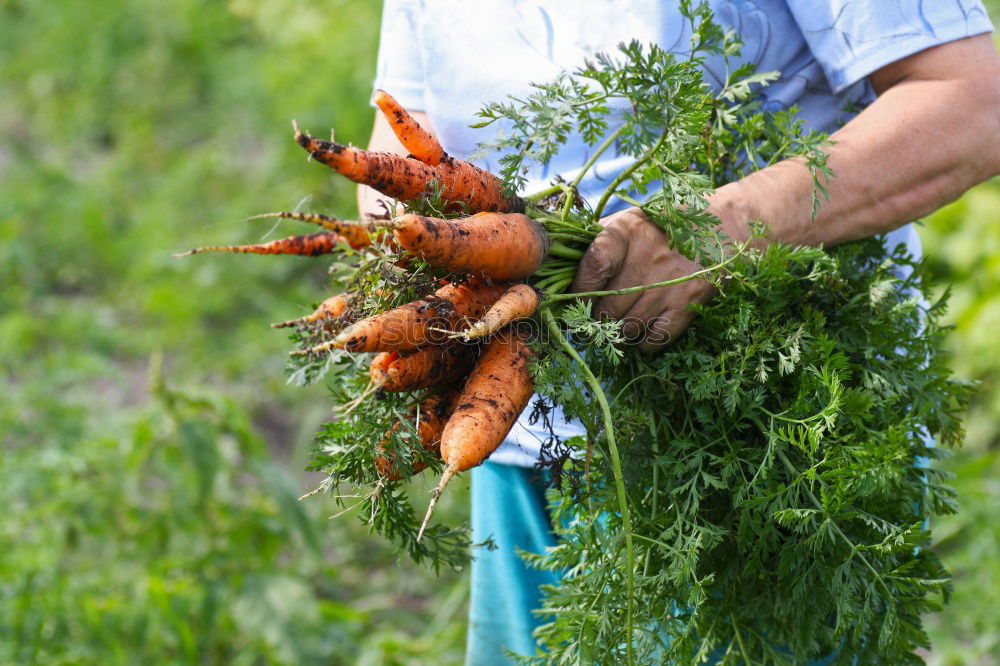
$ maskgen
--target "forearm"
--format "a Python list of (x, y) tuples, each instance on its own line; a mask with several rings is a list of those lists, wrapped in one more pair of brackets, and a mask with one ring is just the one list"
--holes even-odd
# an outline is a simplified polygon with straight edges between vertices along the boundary
[[(979, 58), (969, 61), (968, 44), (955, 44), (937, 48), (952, 47), (954, 57), (962, 60), (964, 76), (944, 76), (932, 69), (924, 74), (880, 81), (887, 86), (875, 102), (831, 137), (834, 144), (826, 150), (833, 175), (827, 184), (829, 199), (823, 202), (815, 221), (811, 217), (813, 178), (801, 160), (787, 160), (720, 189), (713, 201), (732, 236), (741, 234), (734, 222), (743, 219), (761, 220), (768, 229), (767, 239), (796, 244), (830, 245), (889, 231), (929, 213), (961, 195), (968, 188), (1000, 172), (1000, 70), (991, 44), (988, 51), (979, 44), (971, 44)], [(930, 51), (912, 58), (932, 56)], [(962, 42), (977, 42), (977, 37)]]

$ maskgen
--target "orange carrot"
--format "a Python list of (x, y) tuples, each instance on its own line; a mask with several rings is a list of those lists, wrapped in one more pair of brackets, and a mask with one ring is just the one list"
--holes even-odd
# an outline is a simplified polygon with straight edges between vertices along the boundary
[(401, 356), (398, 352), (389, 352), (397, 356), (385, 365), (379, 379), (382, 389), (389, 392), (413, 391), (427, 388), (457, 379), (465, 375), (476, 358), (476, 350), (474, 346), (457, 343), (442, 345), (433, 345)]
[(317, 309), (311, 314), (300, 318), (272, 324), (272, 328), (281, 328), (299, 325), (304, 325), (326, 320), (333, 320), (340, 317), (346, 312), (350, 293), (344, 293), (330, 297), (323, 301)]
[(196, 248), (184, 253), (175, 254), (174, 257), (184, 257), (208, 251), (216, 251), (236, 253), (252, 253), (266, 255), (284, 254), (291, 255), (314, 256), (330, 253), (335, 249), (337, 244), (346, 239), (335, 233), (327, 231), (314, 234), (296, 236), (275, 240), (263, 244), (228, 246), (213, 246)]
[(527, 318), (533, 315), (541, 302), (541, 296), (539, 292), (527, 284), (519, 283), (511, 286), (504, 294), (486, 313), (482, 318), (471, 326), (465, 333), (465, 338), (470, 339), (488, 336), (514, 321)]
[(416, 121), (392, 96), (382, 90), (376, 90), (373, 99), (388, 121), (390, 126), (405, 149), (411, 153), (413, 157), (431, 166), (438, 165), (449, 157), (436, 138), (423, 128)]
[(507, 288), (507, 284), (491, 282), (480, 278), (473, 278), (463, 283), (449, 284), (439, 289), (432, 295), (357, 322), (342, 332), (333, 340), (308, 350), (309, 353), (318, 353), (337, 348), (355, 352), (406, 351), (447, 339), (448, 335), (434, 330), (439, 329), (454, 330), (459, 323), (467, 319), (478, 320)]
[(291, 219), (312, 223), (322, 227), (343, 237), (348, 244), (354, 249), (360, 249), (371, 245), (371, 233), (378, 234), (378, 230), (370, 224), (362, 222), (343, 220), (320, 214), (300, 213), (281, 211), (252, 216), (248, 219), (276, 218)]
[(370, 377), (372, 382), (377, 385), (381, 386), (385, 380), (389, 366), (399, 358), (399, 352), (393, 351), (391, 352), (381, 352), (375, 355), (371, 362), (370, 371)]
[(505, 332), (494, 337), (487, 345), (477, 364), (469, 376), (441, 437), (441, 454), (446, 464), (440, 481), (433, 493), (431, 501), (417, 538), (421, 538), (443, 489), (455, 474), (478, 466), (500, 445), (529, 401), (533, 391), (529, 365), (532, 358), (532, 352), (526, 341), (526, 335), (509, 327)]
[(392, 228), (398, 245), (417, 255), (433, 266), (453, 272), (463, 272), (486, 276), (498, 280), (517, 280), (526, 278), (538, 268), (547, 255), (549, 244), (548, 236), (539, 223), (523, 214), (483, 212), (466, 218), (448, 220), (411, 214), (404, 215), (378, 225)]
[[(415, 423), (420, 442), (425, 450), (435, 453), (439, 452), (441, 435), (453, 410), (458, 391), (453, 389), (438, 393), (429, 397), (410, 409), (410, 418)], [(395, 456), (377, 455), (375, 461), (376, 470), (384, 477), (394, 480), (402, 478), (396, 467)], [(427, 464), (421, 460), (413, 460), (411, 472), (416, 473), (426, 468)], [(385, 440), (377, 446), (379, 452), (385, 454)], [(390, 432), (398, 432), (401, 428), (401, 423), (396, 423)], [(402, 436), (409, 438), (409, 433), (404, 432)]]
[(295, 140), (317, 160), (357, 183), (367, 185), (392, 198), (403, 200), (415, 199), (426, 193), (432, 182), (436, 181), (441, 190), (441, 197), (456, 210), (461, 209), (461, 203), (470, 211), (522, 212), (525, 204), (518, 196), (505, 196), (501, 181), (495, 176), (466, 162), (449, 157), (436, 166), (425, 164), (417, 159), (386, 152), (373, 152), (318, 139), (302, 132), (295, 126)]

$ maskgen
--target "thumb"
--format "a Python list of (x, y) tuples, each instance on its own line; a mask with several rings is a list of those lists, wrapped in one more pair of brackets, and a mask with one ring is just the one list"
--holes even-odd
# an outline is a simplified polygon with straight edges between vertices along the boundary
[(628, 251), (628, 239), (618, 226), (609, 226), (600, 232), (592, 242), (579, 263), (578, 269), (570, 288), (571, 292), (598, 291), (604, 289), (610, 279), (616, 275), (621, 269)]

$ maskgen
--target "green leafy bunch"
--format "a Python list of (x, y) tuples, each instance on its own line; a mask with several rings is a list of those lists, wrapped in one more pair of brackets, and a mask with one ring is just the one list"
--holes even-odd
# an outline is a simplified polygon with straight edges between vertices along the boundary
[[(959, 416), (971, 388), (951, 378), (942, 350), (943, 299), (931, 307), (923, 265), (877, 237), (828, 250), (770, 244), (763, 251), (725, 237), (706, 205), (713, 189), (786, 158), (800, 159), (812, 172), (814, 213), (826, 195), (825, 135), (807, 130), (791, 111), (766, 111), (758, 91), (777, 76), (737, 64), (740, 42), (716, 24), (707, 5), (681, 0), (680, 9), (690, 21), (691, 48), (685, 59), (639, 43), (625, 44), (521, 98), (486, 105), (479, 127), (497, 124), (497, 136), (481, 150), (498, 152), (507, 188), (519, 192), (531, 167), (548, 164), (572, 135), (594, 148), (577, 176), (525, 196), (527, 214), (540, 221), (553, 240), (549, 257), (530, 281), (546, 294), (536, 318), (534, 386), (543, 399), (538, 415), (554, 404), (585, 425), (587, 435), (545, 446), (542, 464), (557, 472), (549, 496), (559, 545), (549, 552), (527, 556), (533, 565), (561, 573), (561, 582), (546, 590), (538, 663), (692, 663), (711, 658), (726, 663), (793, 663), (834, 654), (836, 664), (919, 662), (915, 649), (928, 646), (920, 614), (937, 608), (949, 592), (948, 576), (928, 546), (927, 516), (954, 511), (952, 493), (926, 461), (942, 455), (930, 442), (955, 445), (963, 438)], [(351, 407), (319, 434), (313, 467), (329, 474), (325, 488), (408, 555), (436, 567), (467, 564), (470, 545), (468, 527), (432, 524), (420, 541), (405, 482), (379, 475), (376, 462), (388, 455), (405, 473), (416, 461), (440, 472), (441, 460), (408, 447), (404, 414), (426, 396), (381, 395), (366, 401), (367, 373), (364, 363), (339, 354), (298, 366), (298, 377), (313, 382), (332, 369), (332, 390)], [(624, 289), (575, 294), (565, 292), (609, 202), (616, 199), (639, 207), (680, 252), (707, 267), (690, 277)], [(667, 286), (691, 279), (711, 280), (721, 290), (684, 335), (655, 357), (630, 349), (618, 323), (593, 318), (589, 298)], [(397, 282), (395, 257), (358, 263), (349, 287), (375, 309), (383, 293), (407, 284), (407, 297), (431, 289), (418, 262)], [(594, 202), (582, 199), (578, 189), (586, 174), (608, 150), (633, 159)], [(707, 58), (722, 59), (727, 73), (718, 91), (706, 86), (701, 70)], [(435, 208), (432, 197), (407, 204), (410, 210)]]
[(930, 435), (949, 445), (962, 440), (958, 409), (968, 399), (969, 387), (952, 379), (941, 351), (943, 302), (928, 307), (922, 269), (899, 247), (888, 253), (877, 238), (825, 250), (771, 245), (761, 256), (736, 261), (724, 296), (703, 307), (688, 332), (658, 356), (610, 353), (606, 341), (586, 336), (579, 322), (567, 322), (610, 403), (612, 422), (593, 424), (594, 392), (566, 392), (563, 377), (575, 373), (576, 360), (553, 345), (538, 368), (537, 389), (560, 403), (568, 416), (582, 420), (597, 443), (607, 438), (607, 427), (616, 431), (630, 525), (623, 522), (618, 489), (608, 481), (613, 464), (606, 446), (593, 447), (588, 482), (565, 482), (551, 493), (560, 545), (552, 552), (531, 557), (535, 565), (569, 574), (547, 592), (545, 609), (551, 621), (538, 632), (552, 662), (694, 663), (708, 654), (724, 663), (796, 663), (838, 652), (837, 664), (914, 662), (913, 649), (928, 644), (919, 619), (948, 596), (948, 576), (928, 545), (926, 515), (954, 511), (952, 492), (926, 461), (939, 456)]

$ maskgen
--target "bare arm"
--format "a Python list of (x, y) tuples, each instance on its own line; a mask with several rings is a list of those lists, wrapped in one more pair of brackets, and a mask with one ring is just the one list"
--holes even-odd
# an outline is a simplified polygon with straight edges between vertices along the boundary
[[(409, 153), (397, 139), (385, 117), (380, 113), (376, 111), (374, 121), (373, 130), (368, 146), (369, 150), (392, 152), (404, 155)], [(360, 185), (357, 190), (357, 199), (359, 212), (362, 217), (381, 216), (390, 210), (392, 201), (372, 188)], [(434, 135), (433, 130), (426, 113), (410, 111), (411, 116), (424, 128)]]
[[(990, 35), (979, 35), (935, 47), (896, 62), (877, 71), (869, 78), (879, 95), (875, 102), (831, 137), (836, 143), (827, 150), (834, 175), (828, 185), (829, 197), (814, 221), (811, 216), (812, 179), (806, 167), (797, 159), (782, 162), (719, 189), (711, 199), (711, 210), (720, 218), (725, 233), (740, 241), (748, 236), (748, 220), (761, 220), (769, 232), (763, 243), (775, 240), (793, 244), (831, 245), (892, 230), (959, 197), (968, 188), (1000, 172), (1000, 61)], [(667, 247), (665, 236), (635, 208), (605, 218), (605, 229), (595, 240), (582, 261), (574, 287), (578, 290), (614, 289), (681, 277), (699, 268)], [(709, 283), (694, 281), (672, 287), (597, 300), (594, 312), (625, 319), (625, 332), (653, 350), (682, 332), (692, 317), (688, 304), (711, 300), (715, 292)]]
[(879, 98), (842, 129), (833, 134), (828, 163), (835, 173), (829, 184), (830, 197), (813, 222), (810, 215), (811, 179), (803, 164), (789, 159), (719, 190), (720, 203), (735, 200), (745, 207), (744, 216), (766, 222), (772, 238), (795, 244), (828, 245), (887, 232), (955, 200), (970, 187), (1000, 172), (1000, 64), (991, 35), (984, 34), (935, 47), (893, 63), (875, 72), (870, 78)]

